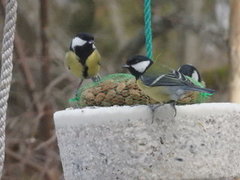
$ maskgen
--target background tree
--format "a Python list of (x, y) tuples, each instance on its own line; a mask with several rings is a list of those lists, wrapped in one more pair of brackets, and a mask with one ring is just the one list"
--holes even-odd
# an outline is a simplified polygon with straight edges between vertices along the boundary
[[(41, 0), (37, 1), (29, 0), (19, 1), (17, 32), (15, 43), (15, 52), (12, 87), (9, 102), (6, 143), (6, 162), (4, 179), (20, 179), (49, 180), (61, 179), (62, 171), (53, 124), (52, 116), (54, 111), (61, 110), (69, 107), (68, 99), (72, 97), (78, 80), (66, 71), (63, 64), (65, 53), (68, 49), (71, 38), (78, 32), (89, 32), (94, 34), (97, 46), (103, 58), (101, 76), (111, 73), (122, 72), (121, 65), (125, 62), (127, 57), (137, 54), (144, 54), (143, 7), (143, 1), (135, 0), (119, 0)], [(227, 88), (229, 71), (228, 32), (229, 13), (230, 5), (228, 0), (202, 0), (198, 3), (193, 0), (152, 0), (153, 26), (153, 37), (154, 57), (173, 68), (185, 62), (191, 62), (199, 68), (203, 75), (208, 87), (216, 89), (217, 93), (211, 101), (228, 101), (229, 92)], [(239, 14), (231, 24), (231, 44), (237, 40), (237, 30), (233, 30), (239, 19)], [(0, 21), (0, 28), (3, 24), (4, 8), (5, 0), (1, 0)], [(232, 63), (234, 76), (239, 76), (237, 71), (234, 59)], [(231, 54), (235, 56), (240, 51), (234, 50)], [(237, 5), (232, 5), (238, 15)], [(236, 86), (235, 93), (240, 89)], [(236, 0), (232, 3), (240, 3)], [(0, 33), (2, 35), (2, 27)]]
[(230, 99), (233, 103), (234, 102), (240, 103), (240, 1), (238, 0), (232, 0), (231, 3), (231, 7), (230, 26), (230, 35), (229, 33), (230, 39), (230, 49), (231, 67), (232, 77), (230, 83)]

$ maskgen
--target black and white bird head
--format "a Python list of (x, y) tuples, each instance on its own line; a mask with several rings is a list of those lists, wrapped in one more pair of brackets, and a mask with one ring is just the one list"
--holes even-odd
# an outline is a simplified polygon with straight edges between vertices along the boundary
[(141, 75), (143, 75), (148, 68), (152, 65), (153, 61), (147, 57), (145, 56), (139, 55), (135, 55), (137, 56), (134, 56), (128, 59), (125, 65), (123, 65), (123, 68), (127, 68), (130, 72), (130, 73), (136, 77), (137, 80)]
[(70, 51), (72, 51), (82, 60), (86, 60), (89, 55), (96, 49), (94, 42), (94, 38), (91, 34), (85, 33), (78, 33), (72, 40), (70, 46)]
[(201, 82), (202, 80), (199, 72), (194, 66), (187, 64), (185, 64), (181, 66), (178, 70), (179, 72), (186, 76), (190, 77), (196, 81)]

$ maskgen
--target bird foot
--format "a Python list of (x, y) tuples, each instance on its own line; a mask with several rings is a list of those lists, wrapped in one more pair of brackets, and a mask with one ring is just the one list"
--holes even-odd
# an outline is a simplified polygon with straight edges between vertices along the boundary
[(97, 82), (101, 80), (101, 76), (99, 75), (97, 75), (91, 78), (93, 82)]
[(163, 105), (164, 104), (150, 104), (149, 107), (151, 110), (153, 114), (157, 108)]
[(150, 104), (149, 107), (152, 113), (152, 123), (153, 123), (155, 116), (154, 118), (155, 110), (159, 107), (163, 105), (164, 104)]
[(170, 104), (174, 111), (174, 116), (175, 118), (177, 114), (176, 105), (176, 101), (172, 100), (166, 103), (169, 104)]

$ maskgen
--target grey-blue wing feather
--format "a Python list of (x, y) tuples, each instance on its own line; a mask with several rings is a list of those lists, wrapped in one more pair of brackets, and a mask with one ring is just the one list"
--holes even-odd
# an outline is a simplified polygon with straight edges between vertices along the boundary
[(163, 74), (156, 76), (151, 76), (145, 75), (141, 76), (141, 79), (145, 85), (154, 87), (157, 86), (183, 86), (189, 84), (193, 84), (183, 75), (177, 71), (174, 71), (168, 74)]
[(177, 71), (172, 71), (171, 73), (159, 75), (157, 76), (151, 76), (145, 75), (141, 76), (141, 79), (145, 85), (153, 87), (160, 86), (179, 86), (179, 88), (181, 88), (185, 90), (199, 91), (213, 94), (215, 91), (210, 89), (204, 88), (199, 87), (195, 85), (181, 73)]

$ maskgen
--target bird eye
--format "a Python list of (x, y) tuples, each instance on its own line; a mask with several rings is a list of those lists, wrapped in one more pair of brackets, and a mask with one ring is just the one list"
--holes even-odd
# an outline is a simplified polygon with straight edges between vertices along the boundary
[(94, 44), (94, 41), (92, 40), (87, 42), (90, 44)]

